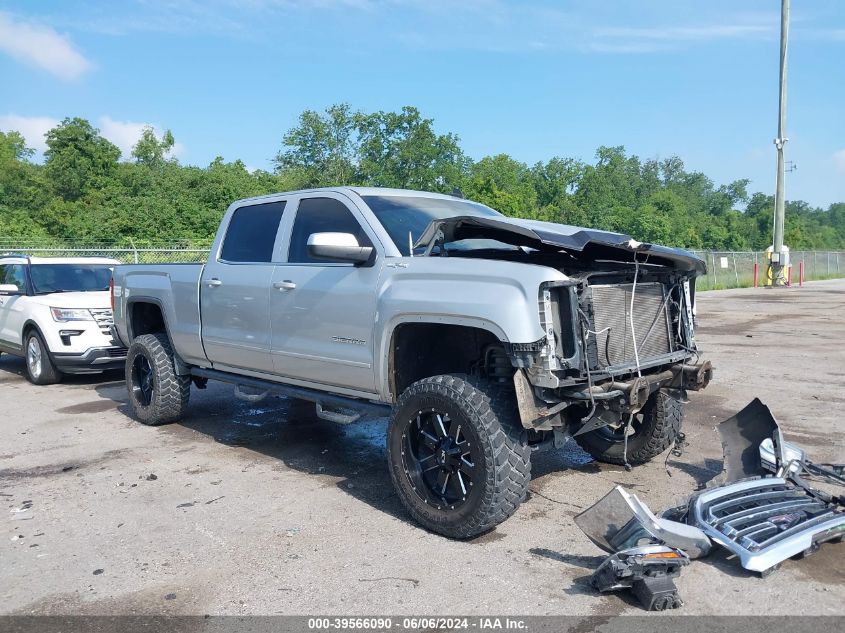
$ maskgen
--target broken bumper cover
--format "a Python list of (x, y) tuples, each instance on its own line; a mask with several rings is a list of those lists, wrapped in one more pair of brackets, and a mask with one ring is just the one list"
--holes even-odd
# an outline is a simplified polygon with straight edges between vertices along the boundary
[(606, 551), (613, 553), (647, 544), (661, 544), (682, 550), (692, 559), (707, 555), (711, 547), (711, 542), (705, 533), (697, 527), (657, 517), (634, 495), (617, 486), (598, 502), (574, 518), (579, 528), (598, 546)]
[(816, 549), (822, 543), (845, 537), (845, 511), (833, 504), (826, 503), (810, 494), (807, 490), (776, 476), (738, 482), (701, 493), (690, 501), (689, 522), (699, 528), (709, 537), (738, 556), (743, 567), (751, 571), (763, 572), (793, 556)]

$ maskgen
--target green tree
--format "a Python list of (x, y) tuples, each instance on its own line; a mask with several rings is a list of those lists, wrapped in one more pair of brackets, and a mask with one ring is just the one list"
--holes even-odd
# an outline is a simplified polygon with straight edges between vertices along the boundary
[(300, 114), (298, 125), (287, 132), (283, 138), (283, 147), (274, 160), (277, 174), (287, 172), (288, 177), (300, 187), (334, 186), (352, 184), (355, 173), (355, 163), (358, 151), (358, 130), (360, 114), (352, 112), (349, 104), (338, 104), (327, 108), (324, 115), (309, 109)]
[(166, 129), (161, 139), (157, 138), (153, 129), (151, 126), (145, 126), (143, 130), (140, 138), (133, 148), (132, 155), (136, 163), (153, 167), (161, 166), (174, 146), (175, 140), (171, 131)]
[(450, 191), (459, 184), (467, 162), (458, 144), (458, 138), (453, 134), (437, 135), (433, 129), (433, 120), (423, 118), (417, 108), (406, 106), (399, 112), (381, 112), (357, 117), (360, 140), (360, 159), (358, 167), (361, 182), (375, 186)]
[(45, 154), (45, 173), (55, 192), (64, 199), (70, 201), (77, 200), (93, 187), (102, 186), (115, 172), (121, 151), (113, 144), (102, 136), (87, 120), (79, 118), (66, 118), (55, 128), (47, 132), (46, 139), (48, 148)]

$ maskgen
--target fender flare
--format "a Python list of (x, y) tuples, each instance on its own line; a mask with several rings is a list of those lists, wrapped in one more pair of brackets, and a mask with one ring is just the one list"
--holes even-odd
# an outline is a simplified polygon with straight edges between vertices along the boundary
[(424, 313), (401, 313), (392, 316), (384, 325), (381, 338), (377, 342), (377, 347), (375, 351), (376, 387), (384, 402), (393, 402), (399, 394), (392, 394), (390, 386), (390, 360), (392, 343), (396, 331), (400, 326), (411, 323), (452, 325), (457, 326), (469, 327), (487, 331), (503, 343), (510, 342), (505, 333), (496, 323), (479, 317), (457, 317), (452, 315)]

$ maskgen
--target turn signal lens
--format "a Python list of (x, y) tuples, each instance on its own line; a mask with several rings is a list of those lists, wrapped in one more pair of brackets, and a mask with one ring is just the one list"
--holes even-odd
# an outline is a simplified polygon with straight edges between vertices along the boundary
[(657, 558), (662, 559), (673, 559), (682, 558), (682, 556), (676, 552), (658, 552), (656, 553), (645, 554), (644, 558), (649, 558), (653, 559)]

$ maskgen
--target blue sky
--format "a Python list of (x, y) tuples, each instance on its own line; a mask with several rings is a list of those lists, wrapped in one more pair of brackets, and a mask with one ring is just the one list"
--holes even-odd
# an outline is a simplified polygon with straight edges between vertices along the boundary
[[(416, 106), (442, 131), (458, 133), (464, 150), (474, 158), (504, 152), (529, 163), (559, 155), (591, 160), (598, 145), (623, 145), (645, 159), (681, 155), (688, 168), (705, 172), (718, 183), (748, 177), (753, 191), (774, 191), (779, 0), (543, 0), (192, 0), (50, 1), (0, 0), (0, 129), (19, 128), (33, 147), (43, 147), (42, 131), (66, 115), (87, 117), (127, 153), (145, 123), (173, 130), (178, 158), (185, 163), (206, 165), (217, 155), (265, 170), (301, 111), (343, 102), (367, 111)], [(787, 157), (799, 166), (787, 179), (787, 197), (821, 205), (845, 200), (845, 3), (840, 0), (792, 0)]]

